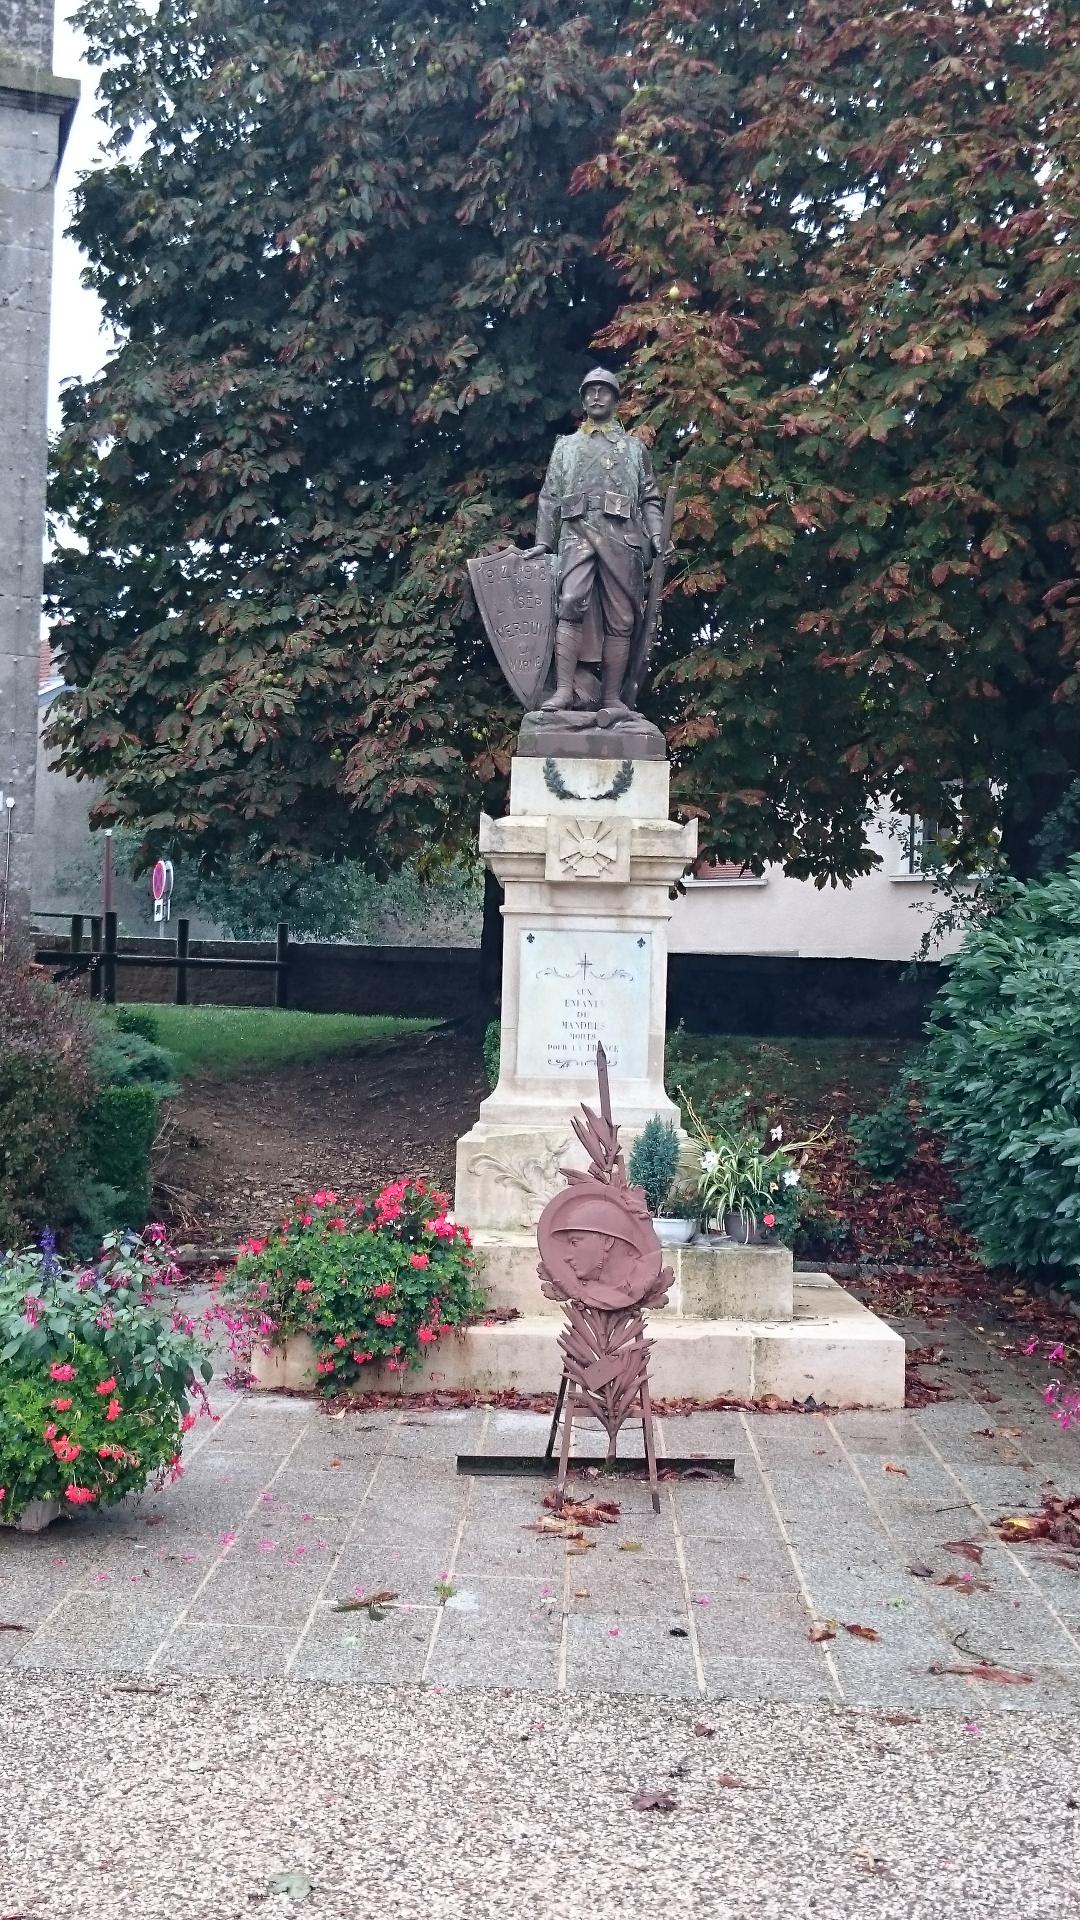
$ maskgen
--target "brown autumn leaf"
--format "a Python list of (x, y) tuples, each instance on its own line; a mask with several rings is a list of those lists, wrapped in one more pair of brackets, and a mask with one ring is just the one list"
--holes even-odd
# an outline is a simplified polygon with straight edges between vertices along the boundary
[(934, 1584), (940, 1587), (966, 1592), (988, 1592), (992, 1591), (990, 1583), (953, 1571), (951, 1571), (935, 1579)]
[(582, 1501), (566, 1496), (560, 1506), (556, 1492), (550, 1492), (543, 1497), (543, 1505), (549, 1511), (561, 1517), (565, 1517), (583, 1526), (595, 1527), (616, 1524), (620, 1514), (619, 1503), (610, 1500), (592, 1501)]
[(747, 1788), (747, 1783), (730, 1773), (725, 1772), (718, 1775), (716, 1784), (722, 1788), (729, 1789), (743, 1789)]
[(871, 1627), (855, 1623), (843, 1623), (845, 1632), (859, 1640), (876, 1642), (880, 1640), (881, 1636), (879, 1632)]
[(1006, 1685), (1032, 1684), (1033, 1675), (999, 1667), (986, 1662), (977, 1662), (966, 1666), (937, 1663), (930, 1666), (929, 1673), (935, 1676), (952, 1675)]
[(678, 1803), (670, 1793), (662, 1789), (641, 1789), (631, 1797), (631, 1806), (636, 1811), (654, 1811), (664, 1813), (670, 1813), (677, 1809)]
[(885, 1723), (894, 1726), (905, 1726), (918, 1724), (921, 1716), (901, 1710), (885, 1713), (883, 1717)]
[(836, 1627), (834, 1622), (816, 1622), (810, 1627), (807, 1638), (814, 1643), (819, 1643), (834, 1639), (836, 1635)]
[(699, 1737), (708, 1738), (715, 1737), (716, 1729), (705, 1723), (698, 1722), (694, 1724), (693, 1729), (694, 1734)]
[(972, 1540), (961, 1540), (944, 1543), (944, 1550), (957, 1554), (977, 1564), (982, 1563), (984, 1549), (982, 1545)]
[(545, 1516), (537, 1521), (526, 1524), (523, 1530), (534, 1531), (540, 1534), (552, 1535), (573, 1541), (582, 1541), (584, 1536), (582, 1527), (567, 1517)]
[(921, 1579), (929, 1579), (933, 1577), (933, 1569), (924, 1563), (918, 1562), (910, 1564), (907, 1571), (914, 1577)]
[(883, 1466), (883, 1471), (890, 1474), (909, 1477), (907, 1469), (897, 1464), (890, 1462), (885, 1462)]
[(627, 1539), (621, 1542), (618, 1549), (621, 1552), (639, 1552), (643, 1550), (642, 1544), (639, 1540)]
[(27, 1625), (19, 1623), (0, 1622), (0, 1632), (27, 1632), (32, 1630)]

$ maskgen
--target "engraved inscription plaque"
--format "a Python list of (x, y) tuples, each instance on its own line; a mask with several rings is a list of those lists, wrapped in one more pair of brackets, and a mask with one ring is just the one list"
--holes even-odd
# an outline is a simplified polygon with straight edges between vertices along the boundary
[(577, 929), (525, 929), (521, 933), (517, 1071), (520, 1076), (561, 1078), (571, 1074), (589, 1077), (595, 1072), (597, 1044), (604, 1046), (612, 1076), (621, 1079), (647, 1077), (652, 940), (648, 932)]

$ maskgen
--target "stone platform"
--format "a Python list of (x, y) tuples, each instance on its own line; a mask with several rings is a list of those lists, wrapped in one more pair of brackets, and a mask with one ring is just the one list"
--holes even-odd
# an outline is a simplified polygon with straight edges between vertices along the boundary
[[(726, 1395), (749, 1401), (772, 1396), (801, 1403), (811, 1398), (820, 1405), (885, 1409), (904, 1406), (905, 1348), (902, 1338), (826, 1274), (793, 1274), (790, 1252), (779, 1248), (691, 1248), (666, 1250), (676, 1279), (667, 1308), (646, 1315), (652, 1347), (650, 1377), (655, 1398), (707, 1402)], [(536, 1279), (536, 1242), (521, 1234), (512, 1248), (500, 1243), (496, 1262), (489, 1245), (487, 1278), (492, 1309), (517, 1316), (481, 1324), (439, 1345), (429, 1364), (403, 1383), (409, 1389), (554, 1392), (561, 1372), (557, 1341), (562, 1314), (542, 1297)], [(307, 1336), (296, 1336), (270, 1354), (255, 1354), (251, 1363), (257, 1387), (268, 1390), (313, 1391), (317, 1381), (314, 1350)], [(373, 1390), (401, 1392), (402, 1376), (373, 1371), (363, 1382)]]

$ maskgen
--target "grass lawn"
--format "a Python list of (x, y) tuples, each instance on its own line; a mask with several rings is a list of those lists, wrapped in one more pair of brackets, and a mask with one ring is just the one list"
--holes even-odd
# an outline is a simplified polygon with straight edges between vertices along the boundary
[(153, 1015), (157, 1040), (175, 1056), (182, 1076), (225, 1080), (251, 1068), (271, 1068), (430, 1030), (432, 1020), (334, 1013), (326, 1014), (271, 1008), (223, 1008), (208, 1006), (151, 1005), (143, 1009)]
[(917, 1042), (854, 1037), (827, 1038), (696, 1035), (679, 1030), (668, 1034), (665, 1079), (670, 1095), (678, 1100), (678, 1087), (683, 1087), (699, 1111), (713, 1099), (724, 1099), (748, 1089), (755, 1104), (770, 1106), (779, 1103), (812, 1113), (827, 1105), (833, 1090), (846, 1087), (853, 1109), (876, 1109), (889, 1093), (905, 1060), (916, 1050)]

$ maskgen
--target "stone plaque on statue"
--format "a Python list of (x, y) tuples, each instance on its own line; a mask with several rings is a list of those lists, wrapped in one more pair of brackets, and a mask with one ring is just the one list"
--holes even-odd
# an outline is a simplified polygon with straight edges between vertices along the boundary
[(520, 1010), (517, 1051), (517, 1075), (524, 1077), (560, 1078), (570, 1075), (589, 1076), (595, 1071), (596, 1047), (602, 1044), (613, 1077), (642, 1079), (648, 1075), (652, 941), (650, 932), (535, 927), (521, 932), (520, 979)]

